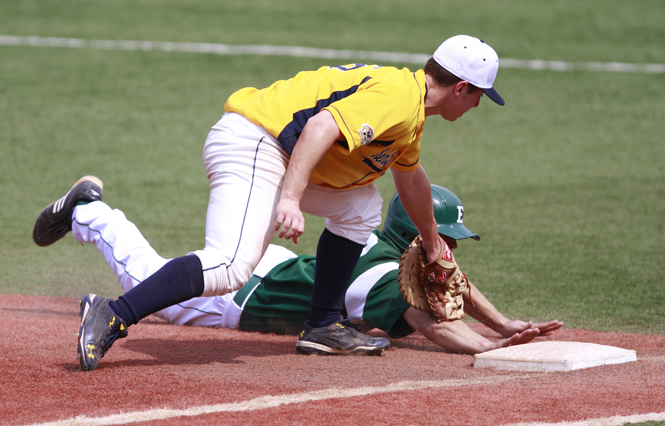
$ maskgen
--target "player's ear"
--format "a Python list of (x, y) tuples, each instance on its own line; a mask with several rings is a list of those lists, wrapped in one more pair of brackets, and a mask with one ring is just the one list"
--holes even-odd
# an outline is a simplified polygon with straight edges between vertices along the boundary
[(469, 88), (469, 83), (463, 80), (457, 82), (454, 87), (454, 92), (456, 96), (460, 96), (464, 94)]

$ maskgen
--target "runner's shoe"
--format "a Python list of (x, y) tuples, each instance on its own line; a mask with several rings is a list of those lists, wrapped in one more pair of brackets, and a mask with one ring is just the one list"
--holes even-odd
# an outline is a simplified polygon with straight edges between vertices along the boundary
[(39, 246), (44, 247), (54, 243), (66, 235), (72, 228), (71, 224), (73, 211), (79, 201), (88, 202), (98, 201), (102, 199), (103, 182), (98, 178), (94, 176), (84, 176), (76, 182), (68, 192), (58, 200), (52, 203), (42, 210), (38, 217), (33, 229), (33, 241)]
[(81, 301), (80, 314), (81, 320), (81, 324), (78, 336), (77, 352), (81, 370), (90, 371), (95, 369), (99, 361), (111, 347), (116, 339), (126, 337), (128, 334), (127, 327), (124, 321), (112, 311), (109, 305), (111, 299), (102, 298), (94, 294), (88, 294)]
[(307, 355), (381, 355), (390, 345), (389, 340), (385, 338), (375, 338), (359, 333), (360, 327), (348, 321), (341, 321), (326, 327), (314, 328), (305, 323), (299, 338), (296, 344), (296, 348), (299, 353)]

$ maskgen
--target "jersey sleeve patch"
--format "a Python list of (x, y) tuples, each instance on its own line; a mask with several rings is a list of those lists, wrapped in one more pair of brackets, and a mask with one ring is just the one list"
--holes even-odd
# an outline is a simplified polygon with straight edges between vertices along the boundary
[(361, 129), (358, 131), (360, 136), (361, 144), (363, 146), (368, 144), (371, 143), (374, 138), (374, 129), (368, 124), (362, 124)]

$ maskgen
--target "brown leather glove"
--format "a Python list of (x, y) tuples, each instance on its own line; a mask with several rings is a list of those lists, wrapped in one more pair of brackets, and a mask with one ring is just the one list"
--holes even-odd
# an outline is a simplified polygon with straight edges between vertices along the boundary
[(422, 238), (418, 235), (401, 256), (398, 274), (398, 280), (401, 294), (408, 304), (419, 310), (432, 313), (436, 316), (438, 322), (449, 321), (464, 318), (463, 302), (463, 294), (469, 284), (465, 274), (460, 271), (449, 248), (444, 244), (442, 251), (434, 262), (426, 263), (427, 258), (422, 246)]

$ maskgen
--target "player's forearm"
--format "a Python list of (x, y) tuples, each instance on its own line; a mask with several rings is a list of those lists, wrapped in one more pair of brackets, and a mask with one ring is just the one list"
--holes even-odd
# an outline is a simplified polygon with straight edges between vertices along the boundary
[(480, 322), (497, 332), (505, 336), (504, 324), (508, 323), (508, 319), (496, 309), (494, 305), (478, 290), (476, 286), (469, 282), (469, 287), (464, 294), (464, 309), (465, 313)]
[(438, 231), (438, 226), (434, 217), (430, 181), (421, 165), (418, 169), (412, 172), (404, 172), (394, 169), (392, 171), (394, 182), (403, 207), (414, 224), (419, 233), (423, 239), (423, 247), (427, 253), (430, 261), (441, 252), (441, 245), (444, 243), (439, 236)]
[(452, 352), (470, 354), (474, 354), (484, 352), (491, 348), (492, 342), (476, 333), (460, 320), (440, 322), (439, 324), (431, 314), (417, 310), (413, 308), (409, 308), (403, 315), (411, 327), (423, 334), (426, 338), (442, 348)]
[(282, 198), (300, 201), (313, 171), (336, 140), (343, 138), (332, 115), (328, 111), (324, 110), (308, 121), (294, 149), (288, 166), (282, 191)]

